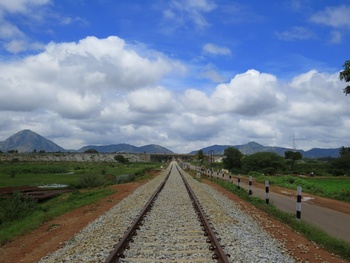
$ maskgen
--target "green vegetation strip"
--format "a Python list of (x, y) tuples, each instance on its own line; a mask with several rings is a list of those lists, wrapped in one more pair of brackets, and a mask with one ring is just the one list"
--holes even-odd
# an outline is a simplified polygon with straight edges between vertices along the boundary
[(265, 180), (269, 181), (270, 185), (274, 185), (283, 187), (297, 191), (296, 190), (297, 186), (301, 186), (303, 192), (312, 194), (323, 197), (330, 198), (350, 203), (350, 177), (301, 177), (288, 175), (284, 176), (266, 176), (255, 173), (251, 174), (257, 182), (264, 184)]
[[(0, 229), (0, 244), (3, 244), (8, 241), (13, 237), (25, 234), (39, 227), (43, 223), (48, 221), (65, 213), (80, 207), (91, 204), (105, 197), (115, 193), (115, 190), (104, 188), (99, 189), (82, 191), (75, 191), (71, 193), (63, 194), (48, 201), (42, 204), (34, 203), (29, 200), (18, 200), (22, 198), (17, 198), (16, 206), (7, 202), (15, 202), (12, 200), (1, 200), (0, 207), (0, 217), (5, 218), (9, 216), (9, 213), (14, 214), (21, 212), (23, 216), (19, 218), (8, 221), (12, 218), (6, 218), (9, 220), (1, 220)], [(13, 211), (8, 211), (9, 208)], [(26, 210), (28, 210), (26, 214)]]
[(295, 215), (281, 211), (271, 204), (267, 205), (264, 200), (257, 197), (253, 197), (249, 195), (247, 191), (243, 189), (237, 189), (236, 185), (231, 183), (218, 180), (213, 180), (218, 184), (229, 191), (233, 193), (245, 201), (246, 201), (253, 205), (270, 216), (291, 227), (292, 229), (306, 237), (309, 240), (314, 242), (325, 249), (347, 260), (350, 260), (350, 244), (342, 240), (337, 239), (331, 236), (312, 224), (304, 221), (300, 221), (296, 220)]
[(111, 163), (67, 162), (19, 162), (15, 163), (7, 162), (0, 162), (0, 186), (3, 187), (26, 186), (36, 186), (52, 184), (61, 184), (68, 185), (72, 187), (86, 187), (86, 184), (91, 182), (91, 179), (94, 180), (92, 187), (96, 187), (93, 184), (99, 179), (99, 184), (104, 185), (110, 184), (114, 177), (116, 177), (127, 174), (132, 174), (137, 177), (152, 169), (159, 167), (160, 163), (129, 163), (125, 164), (117, 163)]
[(98, 163), (60, 162), (0, 162), (0, 187), (27, 186), (34, 186), (52, 184), (63, 184), (68, 185), (72, 188), (75, 188), (74, 192), (62, 194), (59, 196), (46, 201), (42, 203), (38, 203), (18, 193), (9, 198), (0, 198), (0, 244), (3, 244), (16, 236), (25, 234), (37, 228), (43, 223), (72, 210), (95, 202), (116, 192), (103, 186), (119, 183), (124, 183), (150, 177), (149, 171), (160, 166), (160, 163), (108, 163), (102, 162)]

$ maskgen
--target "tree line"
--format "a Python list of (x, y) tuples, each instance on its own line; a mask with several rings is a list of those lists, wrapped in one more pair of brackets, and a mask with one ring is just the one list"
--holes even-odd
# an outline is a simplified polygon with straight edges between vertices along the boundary
[(229, 147), (224, 150), (221, 164), (214, 164), (210, 158), (204, 154), (203, 150), (199, 150), (196, 155), (196, 157), (199, 161), (201, 165), (208, 166), (208, 168), (223, 168), (235, 173), (241, 173), (258, 172), (268, 175), (272, 175), (282, 173), (306, 173), (312, 175), (324, 175), (328, 174), (333, 175), (341, 175), (350, 174), (350, 147), (341, 147), (339, 152), (340, 156), (339, 158), (325, 158), (324, 160), (310, 159), (304, 160), (302, 154), (296, 151), (286, 151), (282, 157), (276, 153), (270, 152), (259, 152), (249, 155), (245, 155), (237, 149), (233, 147)]

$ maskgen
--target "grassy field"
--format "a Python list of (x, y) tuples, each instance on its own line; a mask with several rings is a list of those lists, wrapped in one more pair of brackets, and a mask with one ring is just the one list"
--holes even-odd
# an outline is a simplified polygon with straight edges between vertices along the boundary
[(252, 176), (257, 182), (264, 183), (267, 179), (271, 185), (275, 185), (291, 189), (295, 189), (299, 186), (301, 186), (303, 192), (312, 194), (324, 197), (331, 198), (343, 201), (350, 203), (350, 177), (300, 177), (288, 175), (289, 176), (263, 176)]
[[(35, 186), (51, 184), (65, 184), (77, 189), (69, 193), (65, 193), (46, 201), (39, 203), (19, 193), (15, 193), (11, 198), (0, 198), (0, 244), (3, 244), (16, 236), (25, 234), (36, 228), (41, 224), (69, 211), (95, 202), (114, 193), (114, 191), (103, 186), (116, 182), (116, 178), (123, 177), (123, 182), (128, 177), (137, 180), (150, 177), (150, 175), (147, 171), (160, 167), (160, 163), (130, 163), (126, 164), (110, 163), (68, 163), (56, 162), (50, 163), (46, 162), (28, 163), (30, 162), (16, 163), (8, 163), (2, 162), (0, 165), (0, 187), (21, 186)], [(90, 188), (96, 184), (90, 182), (99, 178), (99, 187)], [(111, 181), (102, 180), (107, 178)]]
[(52, 184), (63, 184), (75, 187), (79, 182), (79, 180), (82, 176), (91, 174), (100, 175), (108, 175), (117, 176), (127, 174), (136, 174), (141, 173), (146, 170), (160, 167), (160, 163), (131, 163), (127, 164), (111, 163), (98, 163), (50, 162), (51, 163), (43, 162), (24, 162), (16, 163), (2, 162), (0, 165), (0, 187), (21, 186), (36, 186)]

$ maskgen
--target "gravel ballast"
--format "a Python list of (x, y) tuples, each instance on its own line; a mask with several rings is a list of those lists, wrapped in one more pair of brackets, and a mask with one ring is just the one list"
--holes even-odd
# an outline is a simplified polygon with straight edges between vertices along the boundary
[[(195, 222), (195, 216), (191, 206), (184, 197), (187, 193), (183, 192), (182, 180), (177, 172), (172, 171), (170, 175), (169, 180), (155, 204), (160, 207), (157, 213), (152, 214), (153, 208), (150, 214), (145, 220), (151, 222), (150, 226), (140, 229), (145, 233), (144, 237), (140, 234), (135, 239), (135, 249), (126, 250), (126, 255), (135, 260), (129, 262), (138, 262), (136, 258), (146, 258), (148, 254), (154, 254), (158, 262), (212, 262), (214, 260), (200, 261), (194, 261), (202, 257), (201, 253), (206, 254), (205, 236), (201, 237), (201, 228)], [(243, 212), (230, 200), (210, 187), (195, 180), (186, 173), (181, 171), (188, 181), (221, 239), (221, 243), (224, 247), (225, 252), (230, 255), (230, 262), (296, 262), (286, 252), (283, 246), (277, 241), (268, 235), (248, 214)], [(159, 185), (163, 181), (171, 166), (161, 173), (161, 174), (138, 189), (107, 212), (91, 223), (69, 241), (59, 250), (42, 258), (39, 262), (104, 262), (113, 247), (142, 209)], [(186, 239), (186, 232), (194, 232), (198, 241), (198, 246), (194, 246), (192, 242)], [(167, 243), (171, 243), (174, 251), (182, 250), (188, 251), (186, 255), (170, 252), (171, 248), (165, 248)], [(153, 241), (149, 239), (152, 231), (155, 232)], [(156, 243), (152, 248), (146, 246), (151, 244)], [(174, 162), (172, 170), (176, 170)], [(185, 222), (191, 222), (189, 227)], [(159, 247), (159, 242), (165, 245)], [(182, 208), (174, 210), (177, 206)], [(157, 262), (153, 260), (148, 262)], [(195, 253), (199, 253), (196, 257)]]

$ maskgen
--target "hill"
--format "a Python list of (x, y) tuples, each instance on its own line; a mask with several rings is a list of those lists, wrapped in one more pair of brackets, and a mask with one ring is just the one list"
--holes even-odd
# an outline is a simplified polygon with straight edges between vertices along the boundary
[(99, 152), (108, 153), (118, 152), (131, 153), (162, 153), (166, 154), (173, 153), (173, 152), (161, 146), (153, 144), (139, 147), (128, 144), (115, 144), (111, 145), (107, 145), (97, 146), (93, 145), (85, 146), (78, 150), (79, 152), (83, 152), (90, 149), (93, 149)]
[[(31, 152), (35, 151), (56, 152), (65, 152), (69, 151), (65, 149), (36, 133), (28, 129), (25, 129), (11, 136), (4, 141), (0, 142), (0, 150), (4, 152), (16, 150), (20, 153)], [(168, 154), (173, 152), (159, 145), (152, 144), (139, 147), (128, 144), (114, 144), (116, 145), (92, 146), (94, 145), (85, 146), (78, 150), (68, 150), (74, 152), (83, 152), (89, 149), (94, 149), (101, 153), (112, 153), (116, 152), (131, 153), (159, 153)]]
[[(65, 152), (69, 151), (51, 141), (28, 129), (25, 129), (13, 135), (4, 141), (0, 142), (0, 151), (5, 152), (12, 150), (16, 150), (21, 153), (24, 152), (42, 151), (49, 152)], [(153, 144), (138, 147), (133, 145), (122, 143), (123, 144), (100, 145), (101, 146), (93, 145), (85, 146), (78, 150), (68, 150), (71, 152), (83, 152), (89, 149), (94, 149), (101, 153), (148, 153), (169, 154), (174, 153), (166, 148), (159, 145)], [(288, 148), (269, 146), (264, 146), (253, 141), (246, 144), (240, 145), (214, 145), (200, 149), (209, 155), (211, 150), (213, 150), (215, 154), (223, 154), (225, 149), (229, 147), (234, 147), (240, 150), (242, 153), (247, 155), (258, 152), (273, 152), (283, 156), (285, 151), (289, 151), (293, 149)], [(307, 151), (301, 150), (296, 150), (299, 152), (305, 157), (309, 158), (330, 157), (336, 158), (339, 157), (339, 148), (329, 149), (314, 148)], [(198, 150), (192, 152), (189, 154), (195, 154)]]
[[(243, 145), (214, 145), (200, 149), (205, 153), (210, 154), (211, 150), (214, 150), (214, 154), (218, 154), (219, 155), (223, 154), (225, 149), (229, 147), (233, 147), (241, 151), (243, 154), (248, 155), (258, 152), (273, 152), (279, 155), (284, 156), (285, 151), (291, 151), (291, 148), (278, 147), (272, 146), (264, 146), (255, 142), (250, 142)], [(328, 157), (339, 158), (339, 148), (324, 149), (318, 148), (314, 148), (307, 151), (301, 150), (295, 150), (301, 153), (304, 156), (302, 157), (311, 158)], [(192, 151), (191, 154), (195, 154), (198, 150), (196, 151)]]
[(59, 146), (51, 141), (32, 131), (27, 129), (25, 129), (11, 136), (4, 141), (0, 142), (0, 151), (6, 152), (12, 150), (16, 150), (19, 152), (33, 152), (34, 150), (38, 151), (52, 152), (65, 151), (65, 149)]

